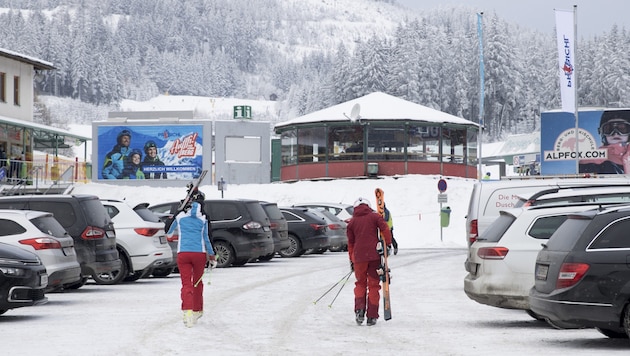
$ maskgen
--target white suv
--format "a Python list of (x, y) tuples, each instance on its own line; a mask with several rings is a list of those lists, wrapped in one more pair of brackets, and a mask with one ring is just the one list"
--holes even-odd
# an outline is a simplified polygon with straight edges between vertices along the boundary
[(481, 236), (470, 246), (465, 266), (468, 273), (464, 280), (464, 290), (468, 297), (482, 304), (509, 309), (521, 309), (527, 311), (533, 318), (539, 318), (530, 310), (529, 301), (529, 291), (534, 285), (534, 268), (537, 255), (542, 248), (542, 244), (546, 242), (554, 232), (567, 218), (568, 214), (595, 208), (599, 206), (588, 203), (559, 206), (537, 206), (526, 208), (517, 208), (502, 210), (499, 216)]
[(36, 254), (45, 266), (48, 276), (47, 292), (60, 289), (75, 284), (81, 280), (81, 267), (77, 259), (73, 239), (54, 217), (52, 213), (27, 210), (10, 210), (0, 209), (0, 242), (16, 246)]
[(116, 233), (117, 247), (122, 264), (122, 270), (118, 281), (134, 281), (145, 276), (150, 275), (155, 268), (168, 264), (173, 260), (173, 254), (171, 248), (167, 241), (163, 223), (156, 214), (147, 208), (148, 204), (138, 204), (133, 208), (124, 201), (109, 199), (100, 199), (102, 203), (113, 222)]

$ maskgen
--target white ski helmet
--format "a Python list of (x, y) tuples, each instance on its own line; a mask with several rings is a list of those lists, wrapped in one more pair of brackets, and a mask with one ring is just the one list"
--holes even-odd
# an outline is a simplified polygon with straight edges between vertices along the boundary
[(362, 204), (366, 204), (367, 206), (371, 208), (371, 206), (369, 200), (365, 199), (366, 198), (359, 197), (354, 203), (353, 205), (355, 208), (360, 205)]

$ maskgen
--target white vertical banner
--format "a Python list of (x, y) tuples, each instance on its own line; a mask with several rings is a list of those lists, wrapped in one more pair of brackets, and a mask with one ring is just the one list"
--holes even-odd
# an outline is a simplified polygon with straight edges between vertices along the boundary
[(575, 65), (575, 47), (574, 10), (555, 10), (557, 40), (557, 44), (559, 59), (560, 84), (562, 107), (562, 111), (573, 113), (576, 111), (576, 93), (575, 86), (576, 84), (574, 63)]

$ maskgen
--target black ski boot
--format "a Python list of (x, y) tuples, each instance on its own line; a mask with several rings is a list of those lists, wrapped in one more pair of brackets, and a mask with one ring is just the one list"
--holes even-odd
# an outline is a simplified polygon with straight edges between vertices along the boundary
[(357, 325), (362, 325), (363, 322), (365, 317), (365, 310), (356, 310), (355, 313), (355, 318)]
[(376, 324), (377, 320), (377, 318), (368, 318), (367, 320), (367, 324), (368, 326), (372, 326)]

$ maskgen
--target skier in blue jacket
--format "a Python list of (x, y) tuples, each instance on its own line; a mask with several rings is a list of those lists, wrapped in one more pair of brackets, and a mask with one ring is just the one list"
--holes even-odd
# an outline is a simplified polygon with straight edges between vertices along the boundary
[(167, 235), (171, 236), (177, 231), (179, 236), (178, 245), (177, 263), (182, 284), (181, 291), (181, 308), (184, 314), (184, 322), (187, 327), (192, 327), (203, 314), (203, 282), (201, 281), (206, 263), (212, 268), (216, 267), (216, 257), (209, 238), (209, 223), (202, 211), (202, 205), (205, 198), (204, 194), (199, 191), (192, 198), (192, 203), (175, 217), (173, 222), (169, 228)]

